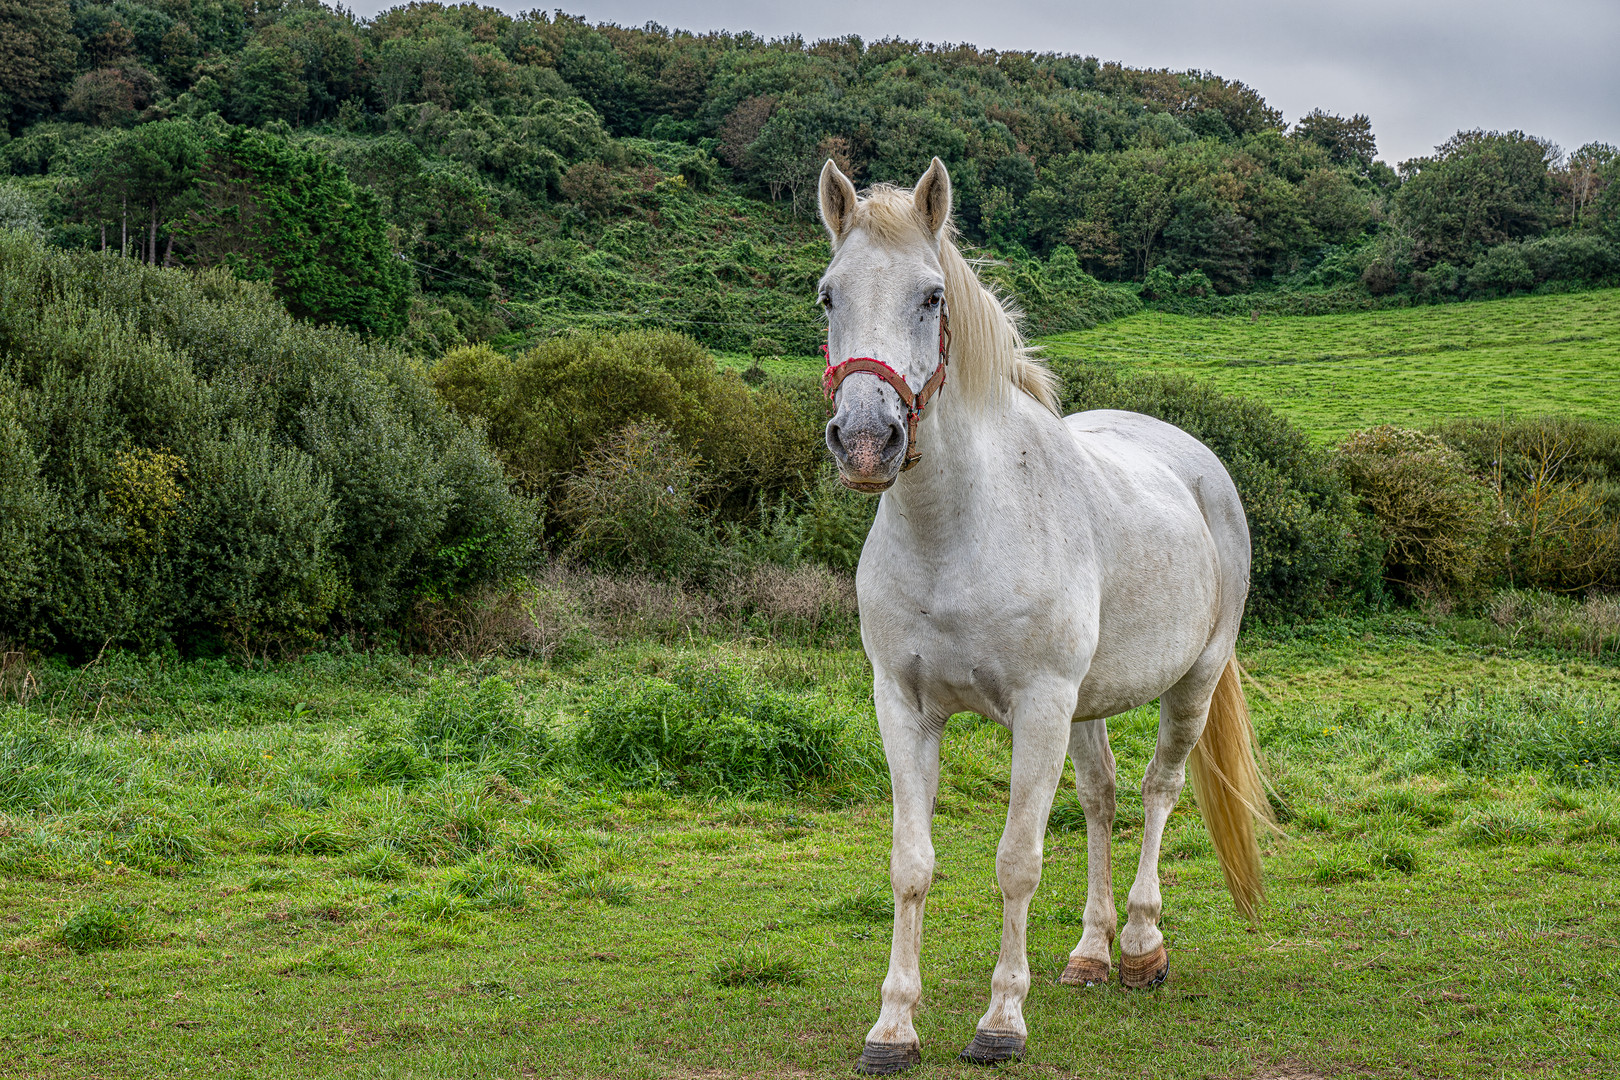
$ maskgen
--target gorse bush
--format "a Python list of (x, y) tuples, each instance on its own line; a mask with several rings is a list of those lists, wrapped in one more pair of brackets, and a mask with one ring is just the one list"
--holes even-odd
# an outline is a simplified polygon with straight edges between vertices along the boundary
[(683, 451), (703, 462), (703, 494), (709, 506), (747, 510), (758, 497), (797, 487), (816, 472), (822, 456), (820, 405), (799, 390), (775, 384), (754, 392), (733, 372), (720, 373), (708, 351), (686, 336), (666, 331), (636, 331), (613, 334), (581, 334), (551, 339), (513, 358), (482, 345), (449, 352), (432, 370), (433, 382), (458, 413), (485, 423), (491, 443), (515, 479), (528, 491), (556, 501), (567, 478), (578, 472), (591, 452), (633, 423), (650, 423), (670, 433)]
[(571, 527), (570, 548), (591, 565), (680, 578), (700, 568), (712, 552), (697, 502), (701, 493), (700, 461), (684, 452), (671, 434), (649, 423), (634, 423), (596, 445), (576, 473), (565, 480), (557, 516)]
[(189, 274), (90, 253), (50, 251), (14, 234), (0, 239), (0, 498), (9, 512), (0, 528), (0, 627), (15, 637), (72, 652), (92, 651), (107, 643), (204, 645), (211, 641), (251, 648), (311, 641), (336, 617), (370, 625), (397, 617), (419, 593), (457, 590), (520, 567), (533, 547), (537, 522), (530, 506), (510, 493), (500, 467), (474, 433), (454, 418), (406, 358), (343, 331), (296, 322), (265, 289), (219, 273)]
[(1309, 617), (1348, 600), (1369, 597), (1377, 591), (1379, 542), (1368, 521), (1358, 513), (1352, 493), (1323, 452), (1311, 446), (1304, 433), (1259, 401), (1224, 394), (1208, 383), (1184, 377), (1149, 374), (1126, 376), (1101, 364), (1062, 362), (1053, 365), (1061, 379), (1065, 411), (1120, 409), (1144, 413), (1172, 423), (1204, 442), (1227, 467), (1242, 499), (1251, 535), (1252, 559), (1248, 613), (1257, 618)]
[(814, 699), (759, 687), (738, 670), (700, 665), (675, 672), (667, 679), (651, 679), (603, 687), (587, 700), (574, 742), (583, 762), (614, 771), (630, 782), (680, 789), (764, 794), (802, 789), (859, 769), (836, 714)]
[(1364, 510), (1376, 520), (1385, 546), (1384, 577), (1408, 592), (1437, 588), (1452, 593), (1472, 590), (1491, 581), (1499, 570), (1499, 502), (1489, 486), (1469, 472), (1465, 456), (1434, 435), (1384, 425), (1352, 436), (1337, 448), (1334, 460)]

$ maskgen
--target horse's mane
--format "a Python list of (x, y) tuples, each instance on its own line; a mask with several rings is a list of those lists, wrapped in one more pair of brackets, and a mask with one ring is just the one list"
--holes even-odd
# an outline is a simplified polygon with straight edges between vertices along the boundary
[[(983, 283), (957, 246), (954, 222), (948, 221), (940, 237), (939, 254), (944, 275), (951, 341), (949, 385), (966, 400), (979, 403), (995, 401), (1009, 387), (1016, 387), (1057, 415), (1059, 411), (1055, 376), (1025, 342), (1020, 328), (1021, 313), (1010, 299), (998, 295)], [(867, 190), (857, 205), (856, 227), (864, 226), (888, 243), (929, 242), (929, 229), (914, 204), (912, 190), (881, 183)]]

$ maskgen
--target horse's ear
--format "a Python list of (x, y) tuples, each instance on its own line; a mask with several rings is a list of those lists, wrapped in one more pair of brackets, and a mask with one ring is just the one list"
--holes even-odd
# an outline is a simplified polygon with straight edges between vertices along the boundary
[(854, 223), (857, 199), (853, 184), (829, 157), (821, 172), (819, 183), (819, 204), (821, 217), (835, 247), (847, 235)]
[(948, 219), (951, 207), (951, 183), (944, 163), (936, 156), (932, 160), (928, 169), (919, 180), (914, 189), (914, 204), (935, 237), (939, 236)]

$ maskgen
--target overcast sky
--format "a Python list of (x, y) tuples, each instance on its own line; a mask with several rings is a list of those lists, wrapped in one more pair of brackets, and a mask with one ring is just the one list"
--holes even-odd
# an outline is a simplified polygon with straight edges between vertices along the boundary
[[(1557, 142), (1566, 152), (1592, 141), (1620, 144), (1620, 0), (1223, 0), (1069, 0), (941, 0), (750, 2), (739, 0), (576, 0), (560, 4), (569, 13), (635, 27), (652, 20), (672, 29), (752, 31), (768, 38), (797, 33), (810, 40), (856, 33), (867, 41), (893, 36), (926, 41), (964, 41), (995, 49), (1069, 52), (1141, 67), (1208, 70), (1256, 88), (1291, 123), (1313, 108), (1371, 116), (1381, 158), (1392, 164), (1425, 153), (1461, 128), (1521, 129)], [(355, 12), (366, 17), (393, 4), (361, 0)], [(495, 5), (514, 13), (535, 4), (493, 0)]]

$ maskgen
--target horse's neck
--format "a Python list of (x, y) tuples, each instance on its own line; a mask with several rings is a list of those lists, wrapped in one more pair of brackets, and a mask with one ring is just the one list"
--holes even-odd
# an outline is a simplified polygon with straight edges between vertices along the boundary
[(986, 519), (974, 509), (994, 505), (997, 489), (1007, 479), (996, 474), (1004, 468), (1007, 447), (1019, 441), (1029, 420), (1020, 391), (1009, 389), (1003, 401), (984, 405), (940, 399), (938, 410), (919, 426), (918, 439), (922, 459), (884, 497), (890, 511), (896, 514), (915, 544), (953, 545), (967, 536), (979, 536), (986, 530)]

